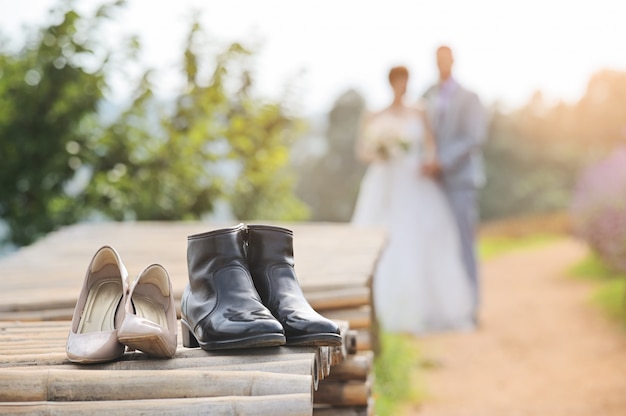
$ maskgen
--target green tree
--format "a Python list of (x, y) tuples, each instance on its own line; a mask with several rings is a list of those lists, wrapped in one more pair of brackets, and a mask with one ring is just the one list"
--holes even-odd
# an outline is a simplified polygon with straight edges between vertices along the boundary
[(288, 169), (288, 147), (300, 134), (300, 122), (288, 116), (280, 102), (265, 102), (252, 96), (249, 89), (253, 83), (247, 58), (252, 53), (238, 43), (233, 43), (212, 59), (207, 59), (203, 28), (196, 20), (192, 25), (185, 47), (183, 57), (185, 84), (175, 101), (173, 110), (169, 111), (155, 100), (148, 72), (144, 77), (129, 108), (105, 132), (90, 145), (94, 152), (94, 175), (87, 191), (89, 203), (113, 219), (162, 220), (197, 219), (213, 211), (216, 201), (224, 201), (229, 204), (234, 215), (240, 219), (256, 218), (290, 220), (301, 219), (306, 216), (306, 208), (292, 193), (292, 175)]
[(37, 238), (61, 225), (73, 222), (84, 212), (84, 206), (76, 202), (66, 187), (82, 163), (81, 153), (89, 135), (87, 125), (91, 124), (106, 87), (105, 74), (108, 59), (97, 54), (94, 33), (115, 7), (120, 6), (123, 1), (102, 6), (93, 17), (83, 17), (71, 9), (71, 3), (65, 2), (52, 12), (57, 21), (36, 34), (22, 51), (15, 53), (4, 50), (0, 51), (0, 152), (2, 158), (0, 165), (0, 216), (9, 227), (8, 239), (19, 245), (29, 244)]
[[(133, 64), (140, 46), (136, 39), (112, 53), (105, 50), (98, 35), (99, 26), (123, 0), (102, 6), (93, 17), (85, 17), (72, 10), (73, 2), (65, 1), (55, 10), (56, 22), (45, 28), (19, 53), (0, 50), (0, 150), (4, 160), (0, 167), (0, 217), (9, 227), (8, 239), (18, 245), (25, 245), (55, 228), (95, 215), (116, 220), (175, 220), (200, 218), (214, 210), (216, 202), (223, 201), (230, 205), (235, 216), (241, 219), (297, 220), (307, 217), (306, 206), (295, 197), (288, 156), (288, 148), (302, 133), (302, 121), (289, 115), (282, 101), (264, 101), (252, 94), (251, 52), (238, 43), (229, 44), (217, 55), (209, 53), (202, 28), (197, 21), (193, 23), (182, 56), (185, 84), (173, 102), (158, 99), (151, 81), (152, 71), (148, 69), (138, 82), (130, 103), (112, 123), (105, 125), (97, 111), (107, 91), (107, 81), (112, 73)], [(86, 184), (76, 186), (76, 177), (87, 176)]]

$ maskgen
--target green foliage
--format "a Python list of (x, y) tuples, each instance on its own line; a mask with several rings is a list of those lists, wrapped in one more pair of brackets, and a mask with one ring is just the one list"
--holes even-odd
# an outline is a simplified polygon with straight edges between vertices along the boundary
[(576, 278), (589, 280), (594, 282), (595, 288), (591, 297), (591, 302), (599, 308), (610, 319), (616, 322), (626, 330), (626, 274), (611, 267), (595, 254), (591, 253), (584, 259), (570, 268), (569, 275)]
[[(68, 182), (82, 163), (81, 150), (89, 139), (89, 132), (83, 127), (91, 122), (106, 86), (104, 74), (107, 62), (95, 54), (93, 33), (104, 18), (107, 7), (102, 7), (102, 13), (92, 18), (85, 18), (69, 8), (69, 3), (53, 11), (58, 21), (43, 29), (18, 54), (0, 50), (0, 151), (4, 159), (0, 166), (0, 216), (9, 226), (9, 239), (19, 245), (27, 244), (60, 225), (73, 222), (85, 208), (64, 190)], [(89, 69), (84, 65), (90, 61)]]
[(229, 133), (233, 157), (238, 162), (239, 174), (230, 190), (229, 201), (236, 217), (242, 219), (263, 219), (302, 220), (308, 216), (308, 208), (293, 195), (294, 178), (289, 166), (289, 156), (288, 147), (301, 132), (303, 127), (302, 123), (285, 116), (282, 108), (275, 104), (258, 105), (251, 99), (241, 96), (241, 102), (234, 106)]
[(94, 160), (95, 174), (88, 192), (91, 201), (109, 216), (116, 219), (161, 220), (197, 219), (213, 210), (217, 201), (228, 201), (236, 218), (246, 220), (256, 218), (288, 220), (303, 219), (306, 215), (305, 206), (292, 195), (292, 174), (288, 169), (288, 148), (301, 132), (301, 123), (287, 115), (280, 103), (266, 103), (250, 95), (252, 80), (246, 59), (251, 52), (238, 43), (231, 44), (215, 57), (212, 69), (204, 77), (205, 56), (201, 25), (193, 22), (184, 51), (184, 68), (186, 84), (175, 100), (175, 105), (171, 114), (159, 107), (154, 98), (148, 72), (144, 77), (131, 106), (92, 146), (98, 155)]
[(590, 253), (587, 257), (570, 268), (569, 273), (573, 277), (591, 280), (596, 280), (605, 281), (621, 277), (624, 274), (613, 268), (612, 268), (595, 253)]
[(622, 276), (621, 278), (611, 280), (602, 284), (595, 292), (592, 298), (592, 302), (600, 308), (608, 317), (621, 325), (626, 330), (626, 306), (625, 302), (626, 290), (626, 276)]
[(375, 382), (373, 394), (375, 398), (376, 414), (381, 416), (398, 414), (399, 409), (403, 404), (418, 402), (424, 397), (418, 382), (418, 372), (421, 363), (417, 344), (411, 337), (395, 334), (381, 333), (381, 351), (375, 360)]
[[(0, 154), (4, 155), (0, 170), (0, 217), (10, 228), (9, 240), (18, 245), (25, 245), (61, 225), (70, 224), (93, 215), (119, 220), (174, 220), (197, 219), (212, 212), (219, 200), (229, 204), (237, 219), (299, 220), (307, 217), (307, 208), (293, 193), (293, 175), (289, 168), (288, 149), (303, 132), (302, 122), (288, 114), (281, 102), (265, 102), (250, 93), (253, 83), (249, 59), (251, 52), (238, 43), (227, 45), (216, 55), (208, 53), (200, 23), (193, 21), (182, 56), (185, 82), (172, 104), (158, 100), (151, 80), (152, 70), (147, 70), (137, 84), (132, 101), (110, 125), (104, 125), (97, 108), (104, 97), (111, 72), (133, 63), (141, 46), (136, 37), (113, 54), (103, 51), (97, 32), (99, 23), (110, 16), (123, 1), (103, 5), (92, 18), (80, 16), (67, 1), (54, 12), (58, 21), (46, 28), (20, 53), (0, 52)], [(76, 186), (76, 177), (87, 177), (86, 184)]]
[(491, 236), (487, 237), (482, 237), (479, 239), (478, 250), (480, 259), (485, 260), (490, 259), (509, 252), (524, 249), (537, 247), (554, 242), (559, 236), (548, 234), (539, 234), (520, 237), (495, 237)]

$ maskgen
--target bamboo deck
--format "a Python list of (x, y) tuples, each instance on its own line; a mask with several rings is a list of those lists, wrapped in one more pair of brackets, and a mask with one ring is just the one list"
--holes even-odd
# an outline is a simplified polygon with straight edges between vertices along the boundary
[(132, 280), (147, 264), (160, 263), (169, 271), (177, 303), (187, 282), (186, 239), (188, 235), (223, 227), (218, 225), (196, 222), (169, 223), (119, 223), (83, 224), (65, 228), (0, 260), (0, 413), (37, 415), (76, 414), (153, 414), (182, 415), (204, 414), (281, 415), (373, 415), (371, 394), (372, 344), (372, 319), (370, 296), (370, 277), (385, 239), (382, 230), (356, 228), (340, 224), (281, 224), (293, 230), (296, 270), (307, 299), (317, 311), (341, 324), (344, 341), (342, 347), (283, 347), (211, 352), (179, 346), (174, 358), (167, 360), (150, 359), (140, 352), (128, 352), (118, 361), (90, 366), (71, 364), (64, 353), (72, 313), (89, 261), (98, 248), (108, 243), (120, 253)]

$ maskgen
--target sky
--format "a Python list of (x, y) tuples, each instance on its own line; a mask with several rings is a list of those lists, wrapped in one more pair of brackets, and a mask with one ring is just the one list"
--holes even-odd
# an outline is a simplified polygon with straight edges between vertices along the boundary
[[(451, 46), (455, 54), (454, 75), (461, 83), (477, 92), (485, 104), (499, 102), (509, 107), (523, 105), (537, 89), (550, 101), (576, 101), (583, 93), (592, 73), (604, 68), (626, 71), (626, 55), (623, 44), (626, 39), (626, 3), (618, 0), (319, 0), (176, 0), (129, 0), (128, 6), (119, 13), (117, 22), (104, 37), (110, 40), (126, 32), (139, 34), (144, 47), (142, 59), (146, 66), (156, 68), (159, 87), (165, 95), (180, 84), (180, 56), (192, 14), (199, 15), (211, 38), (220, 45), (237, 40), (257, 47), (255, 80), (260, 94), (272, 98), (280, 96), (289, 80), (297, 93), (297, 108), (304, 113), (326, 113), (340, 94), (353, 87), (364, 95), (368, 107), (373, 110), (386, 106), (391, 98), (386, 77), (390, 66), (404, 64), (411, 70), (408, 100), (416, 100), (423, 91), (436, 80), (435, 50), (441, 43)], [(37, 25), (47, 21), (49, 10), (58, 0), (0, 0), (0, 33), (19, 41), (24, 25)], [(102, 2), (94, 0), (81, 0), (78, 7), (88, 9)], [(123, 94), (124, 82), (118, 81), (117, 93)]]

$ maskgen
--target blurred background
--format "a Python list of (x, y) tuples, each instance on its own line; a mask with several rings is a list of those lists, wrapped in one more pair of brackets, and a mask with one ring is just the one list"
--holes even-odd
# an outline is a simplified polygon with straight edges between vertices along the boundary
[[(386, 78), (389, 68), (400, 63), (412, 70), (408, 97), (415, 102), (436, 79), (435, 50), (441, 43), (451, 46), (456, 55), (455, 78), (478, 93), (490, 114), (489, 136), (485, 150), (488, 180), (481, 197), (482, 222), (539, 214), (562, 215), (575, 213), (574, 229), (589, 240), (626, 227), (620, 215), (626, 199), (626, 175), (614, 175), (616, 155), (626, 139), (626, 55), (621, 52), (626, 34), (623, 18), (626, 7), (612, 0), (502, 2), (494, 0), (443, 0), (435, 2), (394, 0), (291, 2), (286, 0), (180, 1), (174, 2), (124, 1), (0, 0), (0, 232), (3, 254), (29, 243), (62, 226), (82, 221), (137, 220), (214, 220), (349, 221), (365, 166), (356, 160), (353, 152), (359, 120), (364, 111), (381, 109), (391, 100)], [(614, 167), (598, 170), (605, 163)]]

